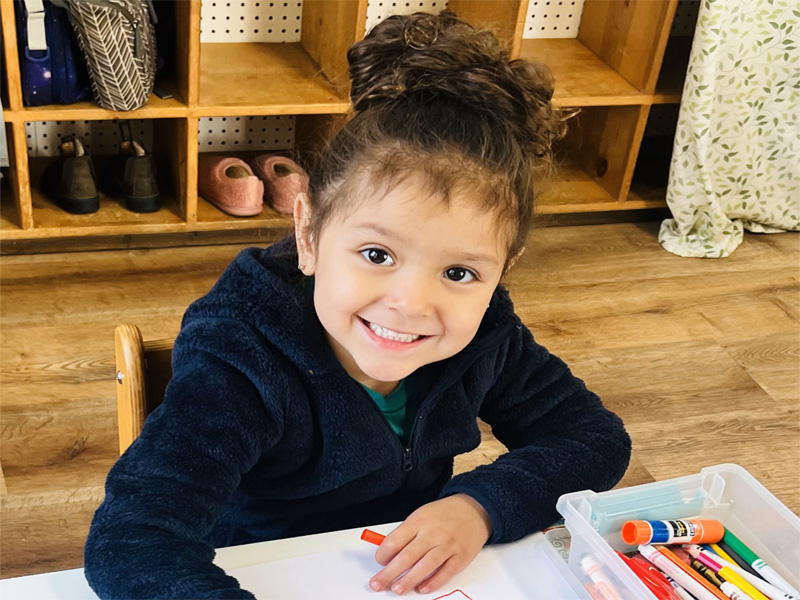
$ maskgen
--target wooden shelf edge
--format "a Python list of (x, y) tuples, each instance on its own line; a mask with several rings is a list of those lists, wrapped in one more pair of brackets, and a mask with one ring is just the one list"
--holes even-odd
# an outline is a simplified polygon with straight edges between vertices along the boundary
[(189, 109), (188, 116), (200, 118), (209, 117), (242, 116), (274, 116), (297, 115), (334, 114), (347, 114), (350, 109), (350, 102), (333, 102), (331, 103), (305, 104), (246, 105), (202, 105)]
[(651, 104), (680, 104), (682, 96), (682, 93), (679, 91), (657, 91), (652, 97)]
[(543, 215), (550, 214), (564, 214), (594, 212), (603, 212), (629, 210), (637, 210), (661, 208), (667, 208), (666, 201), (629, 200), (621, 202), (570, 204), (559, 205), (555, 204), (540, 205), (535, 207), (535, 213)]
[(139, 108), (129, 111), (118, 111), (108, 110), (88, 101), (67, 105), (50, 105), (38, 107), (24, 107), (18, 110), (9, 110), (3, 113), (5, 120), (9, 122), (35, 122), (40, 121), (115, 120), (177, 118), (186, 117), (188, 107), (177, 100), (173, 99), (163, 100), (153, 97), (148, 103)]
[(654, 96), (642, 93), (627, 95), (601, 95), (588, 97), (586, 96), (563, 96), (553, 99), (553, 105), (558, 108), (570, 108), (614, 106), (622, 106), (645, 105), (653, 103)]
[(290, 233), (288, 229), (280, 228), (255, 227), (247, 229), (196, 231), (190, 230), (154, 234), (140, 233), (120, 233), (91, 236), (34, 238), (4, 239), (0, 235), (0, 254), (7, 255), (102, 250), (115, 249), (152, 248), (233, 244), (248, 244), (267, 245), (281, 239)]
[(99, 108), (49, 108), (41, 110), (33, 110), (29, 109), (15, 110), (4, 109), (4, 118), (7, 123), (17, 123), (51, 121), (110, 120), (123, 120), (142, 119), (151, 120), (185, 118), (191, 117), (254, 116), (310, 115), (323, 114), (347, 114), (351, 108), (350, 102), (340, 102), (309, 104), (243, 105), (223, 105), (187, 107), (153, 111), (137, 110), (141, 111), (119, 112), (109, 111)]
[(0, 230), (0, 243), (4, 241), (29, 240), (43, 240), (47, 239), (136, 235), (214, 232), (249, 230), (255, 229), (264, 230), (283, 230), (290, 231), (292, 227), (290, 221), (272, 219), (249, 219), (224, 221), (207, 221), (190, 224), (185, 222), (177, 223), (151, 223), (147, 224), (125, 223), (114, 225), (99, 225), (52, 227), (43, 226), (25, 230), (18, 228), (8, 228)]

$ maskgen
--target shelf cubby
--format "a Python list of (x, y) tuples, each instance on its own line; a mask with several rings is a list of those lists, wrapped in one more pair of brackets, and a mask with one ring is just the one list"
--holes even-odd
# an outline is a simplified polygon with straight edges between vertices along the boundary
[(645, 95), (576, 38), (567, 39), (524, 39), (521, 44), (520, 57), (526, 59), (545, 63), (551, 70), (556, 84), (553, 99), (555, 104), (562, 107), (573, 107), (633, 104), (641, 104), (645, 99)]
[[(203, 116), (222, 115), (345, 113), (349, 108), (346, 52), (348, 47), (365, 34), (365, 2), (357, 0), (307, 0), (300, 2), (282, 2), (284, 7), (296, 4), (303, 14), (291, 17), (300, 21), (296, 24), (286, 22), (286, 15), (274, 22), (268, 21), (258, 26), (272, 34), (272, 27), (286, 33), (286, 28), (296, 27), (301, 40), (288, 43), (264, 42), (202, 42), (199, 49), (199, 104)], [(218, 23), (208, 27), (237, 28), (236, 24)]]
[(268, 115), (314, 113), (345, 113), (349, 107), (349, 102), (338, 95), (336, 90), (319, 71), (318, 67), (305, 50), (301, 43), (282, 44), (262, 43), (208, 43), (201, 45), (200, 90), (199, 109), (196, 114), (203, 116), (242, 115)]
[(543, 191), (537, 202), (537, 211), (541, 213), (591, 212), (599, 210), (617, 210), (625, 208), (644, 208), (644, 206), (631, 206), (627, 201), (633, 166), (630, 154), (632, 148), (636, 147), (642, 134), (649, 106), (643, 105), (624, 105), (620, 106), (583, 107), (572, 119), (567, 137), (557, 150), (555, 172), (551, 180), (543, 185)]
[[(40, 180), (42, 173), (49, 164), (59, 160), (57, 152), (53, 152), (60, 142), (59, 137), (54, 137), (51, 148), (52, 156), (28, 157), (28, 172), (30, 176), (31, 205), (36, 234), (45, 237), (68, 237), (86, 235), (108, 235), (119, 231), (141, 233), (154, 233), (171, 231), (185, 226), (185, 207), (180, 199), (185, 196), (176, 167), (180, 161), (175, 155), (176, 146), (173, 141), (180, 136), (184, 119), (165, 119), (142, 123), (152, 124), (152, 141), (145, 143), (139, 132), (135, 130), (133, 136), (151, 152), (160, 193), (160, 210), (152, 213), (138, 213), (127, 210), (121, 193), (107, 179), (109, 161), (113, 159), (118, 146), (118, 140), (97, 138), (90, 142), (88, 131), (85, 138), (90, 145), (85, 146), (98, 176), (98, 188), (100, 199), (100, 209), (94, 213), (79, 215), (70, 214), (59, 207), (57, 201), (43, 192)], [(62, 124), (68, 129), (73, 128), (78, 131), (75, 120)], [(87, 121), (78, 121), (85, 129)], [(96, 123), (88, 121), (90, 127)]]
[[(1, 0), (3, 65), (2, 97), (11, 164), (2, 182), (0, 240), (7, 241), (14, 252), (23, 247), (25, 241), (52, 240), (52, 248), (69, 248), (66, 241), (86, 237), (86, 246), (97, 247), (91, 240), (174, 234), (188, 244), (203, 236), (222, 241), (228, 231), (232, 239), (242, 239), (249, 231), (253, 240), (270, 241), (290, 230), (292, 222), (267, 208), (258, 217), (232, 218), (198, 195), (198, 156), (208, 150), (200, 142), (198, 128), (207, 118), (294, 118), (294, 140), (266, 152), (286, 153), (304, 166), (349, 113), (346, 48), (363, 37), (369, 25), (397, 10), (411, 10), (417, 6), (369, 6), (369, 0), (304, 0), (300, 2), (217, 2), (216, 0), (156, 1), (165, 67), (155, 79), (159, 92), (166, 91), (171, 99), (154, 94), (142, 108), (126, 112), (106, 111), (90, 101), (64, 106), (23, 107), (13, 0)], [(555, 75), (554, 104), (565, 109), (579, 109), (568, 137), (558, 149), (556, 175), (540, 186), (537, 211), (557, 214), (663, 207), (663, 185), (648, 185), (635, 161), (647, 154), (651, 140), (642, 138), (653, 108), (678, 103), (691, 41), (687, 34), (669, 35), (679, 0), (650, 0), (646, 2), (616, 0), (450, 0), (448, 4), (424, 0), (420, 10), (440, 10), (445, 6), (470, 23), (490, 28), (509, 44), (511, 56), (545, 62)], [(94, 215), (68, 215), (38, 190), (37, 176), (50, 158), (27, 154), (26, 123), (47, 121), (113, 121), (119, 119), (146, 119), (154, 124), (152, 151), (163, 183), (162, 209), (147, 216), (128, 212), (117, 195), (106, 192), (101, 199), (101, 209)], [(581, 20), (559, 32), (577, 36), (570, 38), (527, 39), (526, 21), (537, 4), (563, 6)], [(248, 34), (257, 33), (260, 23), (292, 21), (291, 40), (265, 41), (259, 36), (237, 34), (248, 33), (240, 24), (242, 11), (260, 11)], [(227, 27), (234, 36), (207, 36), (216, 23), (236, 21), (236, 27)], [(243, 145), (219, 151), (246, 156), (253, 151)]]

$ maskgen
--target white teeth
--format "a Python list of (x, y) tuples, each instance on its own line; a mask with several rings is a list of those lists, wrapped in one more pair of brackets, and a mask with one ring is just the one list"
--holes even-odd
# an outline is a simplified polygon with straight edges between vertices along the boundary
[(415, 341), (421, 337), (420, 335), (405, 334), (396, 332), (382, 327), (373, 323), (369, 323), (370, 329), (379, 337), (389, 340), (407, 343)]

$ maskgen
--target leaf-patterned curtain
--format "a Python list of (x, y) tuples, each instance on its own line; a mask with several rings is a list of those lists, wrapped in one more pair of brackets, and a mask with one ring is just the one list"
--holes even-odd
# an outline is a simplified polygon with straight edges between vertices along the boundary
[(796, 0), (702, 0), (682, 97), (666, 197), (673, 217), (662, 223), (658, 239), (665, 249), (677, 255), (691, 257), (724, 257), (730, 255), (742, 241), (744, 228), (754, 232), (771, 233), (800, 229), (800, 51), (800, 3)]

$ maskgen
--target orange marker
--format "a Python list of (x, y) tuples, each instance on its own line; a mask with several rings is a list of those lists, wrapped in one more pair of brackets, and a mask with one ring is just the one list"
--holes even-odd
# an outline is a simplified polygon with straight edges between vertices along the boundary
[(696, 581), (714, 596), (720, 600), (729, 600), (729, 597), (722, 593), (721, 590), (709, 582), (697, 572), (689, 567), (668, 548), (663, 546), (657, 546), (656, 549), (676, 566)]
[(379, 546), (385, 538), (386, 536), (368, 529), (364, 529), (361, 535), (361, 539), (368, 542)]

